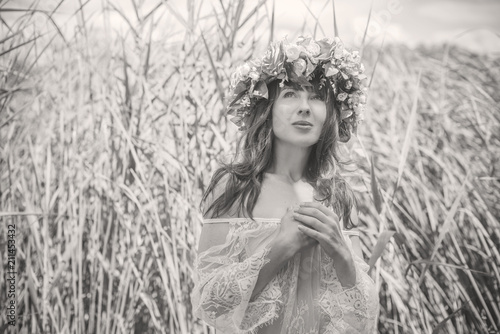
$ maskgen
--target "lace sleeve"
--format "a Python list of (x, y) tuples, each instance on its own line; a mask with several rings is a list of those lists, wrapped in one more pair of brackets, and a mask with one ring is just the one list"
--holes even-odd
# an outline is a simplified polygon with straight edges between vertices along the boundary
[(321, 306), (329, 317), (328, 328), (335, 333), (374, 333), (376, 324), (375, 320), (379, 310), (379, 299), (377, 290), (374, 281), (368, 274), (369, 267), (366, 262), (353, 252), (352, 246), (347, 236), (347, 243), (354, 261), (356, 272), (356, 284), (351, 288), (344, 288), (340, 283), (335, 272), (332, 261), (329, 257), (325, 256), (323, 267), (323, 276), (326, 277), (327, 287), (321, 296), (320, 301)]
[(251, 331), (276, 318), (280, 296), (277, 281), (273, 280), (258, 294), (251, 301), (250, 298), (256, 284), (260, 270), (269, 260), (267, 256), (270, 249), (268, 244), (272, 231), (259, 228), (247, 232), (237, 228), (230, 231), (225, 243), (208, 249), (198, 255), (195, 264), (195, 284), (191, 297), (194, 315), (224, 333), (237, 333)]

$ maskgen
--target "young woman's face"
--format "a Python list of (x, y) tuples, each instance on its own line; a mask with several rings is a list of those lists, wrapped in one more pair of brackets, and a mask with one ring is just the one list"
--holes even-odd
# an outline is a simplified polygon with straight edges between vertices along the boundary
[[(301, 90), (288, 86), (284, 86), (279, 93), (277, 98), (274, 103), (272, 111), (273, 127), (273, 131), (278, 140), (284, 141), (300, 147), (308, 147), (314, 145), (319, 139), (327, 113), (326, 103), (320, 95), (313, 91)], [(310, 123), (310, 125), (304, 126), (295, 123), (300, 121)]]

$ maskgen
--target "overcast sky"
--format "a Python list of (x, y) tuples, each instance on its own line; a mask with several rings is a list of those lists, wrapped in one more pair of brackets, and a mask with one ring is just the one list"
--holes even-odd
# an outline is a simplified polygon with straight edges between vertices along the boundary
[[(419, 43), (431, 44), (451, 41), (473, 50), (484, 52), (500, 52), (500, 0), (374, 0), (371, 24), (368, 35), (369, 43), (380, 44), (385, 33), (386, 43), (397, 42), (413, 46)], [(327, 36), (333, 36), (333, 20), (331, 0), (275, 0), (275, 32), (275, 37), (280, 38), (286, 35), (291, 39), (296, 38), (305, 20), (310, 34), (313, 32), (314, 20), (311, 13), (317, 16)], [(335, 0), (338, 27), (340, 37), (348, 46), (359, 47), (367, 20), (372, 0)], [(93, 26), (98, 28), (102, 21), (97, 19), (103, 0), (91, 0), (85, 7), (90, 17), (96, 18)], [(162, 0), (167, 4), (181, 16), (186, 17), (186, 0)], [(133, 21), (134, 13), (130, 0), (107, 0), (124, 11)], [(0, 5), (4, 8), (13, 8), (26, 7), (33, 0), (6, 0)], [(66, 0), (57, 12), (72, 14), (80, 2), (76, 0)], [(214, 7), (220, 9), (219, 0), (204, 0), (202, 12), (210, 13)], [(124, 19), (114, 14), (111, 19), (113, 29), (123, 29), (125, 25)], [(171, 27), (183, 28), (173, 17), (165, 17), (165, 21)], [(48, 10), (52, 9), (60, 0), (45, 0), (41, 2)], [(144, 9), (154, 7), (160, 0), (141, 0), (145, 4)], [(62, 14), (56, 17), (58, 23), (67, 21), (69, 16)], [(69, 27), (77, 21), (73, 18), (73, 22), (67, 22), (65, 27)], [(318, 29), (316, 37), (323, 37), (323, 32)], [(272, 0), (268, 0), (267, 7), (270, 11), (272, 5)], [(247, 0), (247, 5), (252, 2), (258, 0)], [(201, 0), (195, 0), (196, 5)]]
[[(386, 32), (386, 41), (400, 42), (412, 46), (418, 43), (432, 44), (452, 40), (466, 47), (488, 51), (500, 51), (500, 1), (495, 0), (375, 0), (372, 13), (372, 24), (369, 30), (370, 40), (374, 43), (380, 42)], [(371, 1), (366, 0), (335, 1), (338, 27), (341, 38), (348, 43), (356, 44), (362, 38), (370, 8)], [(304, 6), (301, 0), (278, 1), (276, 9), (279, 29), (285, 31), (295, 29), (292, 17), (300, 20), (304, 15)], [(329, 27), (333, 32), (333, 18), (331, 5), (329, 3), (320, 18), (324, 27)], [(324, 1), (312, 1), (315, 12), (319, 14)], [(470, 31), (461, 37), (457, 38), (458, 34)]]

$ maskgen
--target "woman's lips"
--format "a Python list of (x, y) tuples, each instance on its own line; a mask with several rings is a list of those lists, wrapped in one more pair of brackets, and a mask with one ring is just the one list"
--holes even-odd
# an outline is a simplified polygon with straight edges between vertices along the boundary
[(298, 122), (294, 122), (291, 124), (297, 128), (302, 129), (308, 129), (312, 128), (312, 123), (307, 121), (296, 121)]
[(311, 124), (299, 123), (295, 123), (293, 124), (296, 128), (303, 129), (308, 129), (312, 128), (312, 125)]

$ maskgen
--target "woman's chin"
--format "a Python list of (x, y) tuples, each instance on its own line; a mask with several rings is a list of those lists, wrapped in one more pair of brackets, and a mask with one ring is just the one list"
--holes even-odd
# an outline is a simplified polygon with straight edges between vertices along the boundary
[(318, 142), (319, 138), (319, 134), (313, 133), (298, 133), (291, 128), (288, 132), (282, 133), (274, 133), (275, 138), (284, 143), (287, 143), (291, 145), (303, 148), (306, 148), (311, 146)]
[(318, 140), (318, 138), (307, 138), (309, 139), (289, 141), (291, 144), (298, 147), (303, 148), (307, 148), (315, 144)]

